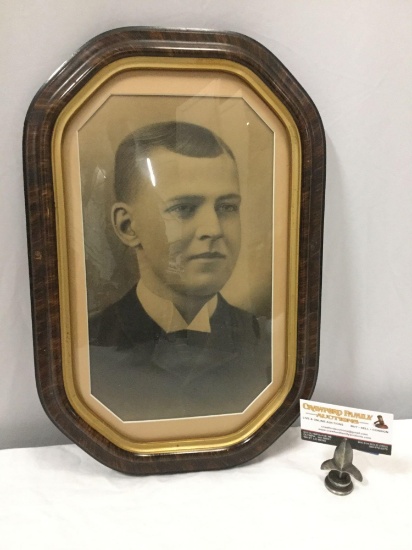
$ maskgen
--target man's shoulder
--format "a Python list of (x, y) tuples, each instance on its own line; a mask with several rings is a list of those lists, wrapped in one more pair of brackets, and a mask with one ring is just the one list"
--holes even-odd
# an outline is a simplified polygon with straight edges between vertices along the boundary
[(136, 287), (133, 287), (119, 300), (108, 306), (100, 312), (89, 317), (89, 341), (90, 345), (104, 346), (116, 346), (127, 347), (140, 337), (144, 337), (153, 332), (153, 322), (144, 310), (137, 298), (136, 291)]
[(227, 325), (231, 327), (233, 331), (239, 334), (253, 334), (258, 339), (262, 337), (262, 331), (265, 332), (264, 327), (265, 320), (259, 319), (253, 314), (245, 310), (235, 306), (226, 301), (224, 297), (219, 294), (218, 297), (218, 305), (215, 314), (212, 319), (214, 325), (216, 325), (216, 329), (223, 325), (223, 326)]
[(230, 317), (231, 321), (238, 319), (243, 322), (252, 322), (255, 317), (253, 314), (245, 310), (231, 304), (220, 294), (218, 294), (218, 303), (216, 311), (218, 315), (223, 313)]

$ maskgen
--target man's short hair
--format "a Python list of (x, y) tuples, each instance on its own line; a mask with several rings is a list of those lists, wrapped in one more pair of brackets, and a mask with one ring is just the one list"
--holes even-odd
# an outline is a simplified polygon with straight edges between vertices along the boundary
[(207, 128), (192, 123), (170, 121), (148, 125), (137, 130), (128, 135), (121, 143), (117, 151), (115, 161), (115, 171), (114, 188), (116, 201), (129, 202), (136, 192), (136, 188), (145, 176), (140, 167), (140, 163), (148, 158), (152, 150), (161, 147), (173, 152), (190, 157), (205, 158), (214, 158), (226, 154), (235, 161), (233, 153), (229, 146), (220, 138)]

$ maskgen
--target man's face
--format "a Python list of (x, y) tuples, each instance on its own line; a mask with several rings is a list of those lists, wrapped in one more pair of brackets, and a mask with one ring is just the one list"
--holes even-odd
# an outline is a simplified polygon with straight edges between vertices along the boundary
[(240, 219), (239, 215), (240, 199), (237, 170), (234, 162), (226, 153), (214, 158), (194, 158), (171, 152), (163, 148), (158, 148), (151, 153), (147, 163), (147, 181), (141, 184), (134, 200), (129, 206), (131, 228), (138, 238), (137, 254), (142, 278), (153, 290), (161, 291), (164, 296), (169, 288), (182, 295), (203, 297), (213, 295), (221, 289), (230, 277), (238, 257), (240, 246)]

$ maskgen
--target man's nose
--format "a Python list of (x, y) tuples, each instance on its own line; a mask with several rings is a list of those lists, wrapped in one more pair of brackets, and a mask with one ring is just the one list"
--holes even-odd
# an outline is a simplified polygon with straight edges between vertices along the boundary
[(214, 207), (204, 205), (198, 213), (197, 220), (196, 237), (200, 239), (216, 239), (222, 237), (222, 232), (221, 223), (218, 215)]

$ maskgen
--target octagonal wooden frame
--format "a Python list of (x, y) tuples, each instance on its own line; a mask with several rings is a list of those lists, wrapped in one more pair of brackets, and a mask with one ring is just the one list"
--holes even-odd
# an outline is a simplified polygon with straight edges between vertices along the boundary
[[(127, 28), (108, 32), (93, 39), (58, 70), (34, 98), (27, 114), (24, 133), (24, 164), (36, 374), (39, 397), (48, 415), (58, 428), (93, 457), (110, 467), (128, 474), (162, 473), (231, 467), (254, 458), (272, 443), (291, 425), (299, 414), (299, 398), (309, 398), (314, 388), (318, 369), (325, 167), (325, 141), (322, 123), (316, 108), (304, 90), (275, 56), (255, 41), (239, 34), (204, 31)], [(237, 75), (250, 85), (260, 87), (260, 95), (288, 128), (295, 176), (291, 177), (292, 208), (296, 215), (296, 242), (289, 241), (289, 303), (292, 314), (289, 318), (288, 336), (289, 340), (288, 361), (292, 365), (280, 399), (272, 406), (260, 411), (253, 423), (223, 439), (178, 441), (165, 446), (164, 442), (154, 441), (149, 445), (134, 445), (112, 436), (78, 405), (70, 378), (70, 319), (66, 314), (72, 305), (65, 289), (66, 270), (63, 237), (64, 200), (59, 199), (58, 170), (53, 149), (64, 118), (72, 101), (98, 82), (101, 77), (137, 65), (155, 70), (167, 66), (172, 70), (177, 68), (216, 70)]]

